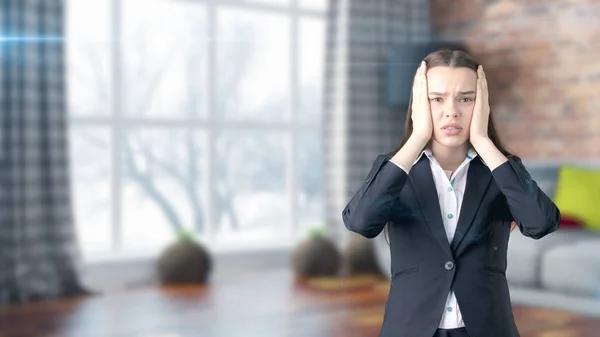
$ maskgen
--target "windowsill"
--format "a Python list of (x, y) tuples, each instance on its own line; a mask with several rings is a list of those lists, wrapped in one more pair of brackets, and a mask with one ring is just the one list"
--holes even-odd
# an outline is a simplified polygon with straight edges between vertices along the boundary
[[(272, 251), (290, 250), (296, 243), (291, 240), (286, 240), (276, 241), (272, 241), (243, 243), (244, 244), (234, 243), (211, 245), (201, 242), (213, 256), (233, 256)], [(150, 249), (138, 250), (122, 251), (106, 253), (100, 253), (89, 256), (82, 259), (82, 265), (88, 266), (98, 264), (105, 264), (130, 262), (140, 260), (146, 260), (158, 258), (165, 247), (158, 249)]]
[[(104, 292), (121, 291), (140, 287), (157, 286), (159, 282), (156, 270), (156, 261), (160, 254), (159, 249), (133, 252), (121, 252), (94, 256), (83, 260), (81, 264), (82, 282), (93, 290)], [(208, 248), (213, 258), (213, 269), (211, 273), (211, 282), (227, 282), (231, 280), (239, 279), (242, 274), (259, 272), (279, 268), (290, 268), (290, 255), (295, 243), (290, 240), (272, 240), (268, 242), (257, 242), (249, 244), (222, 245)]]

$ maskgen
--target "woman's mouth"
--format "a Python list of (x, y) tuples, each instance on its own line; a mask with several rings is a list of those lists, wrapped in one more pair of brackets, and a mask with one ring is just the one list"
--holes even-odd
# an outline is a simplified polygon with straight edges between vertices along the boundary
[(444, 127), (441, 129), (444, 134), (447, 135), (455, 135), (459, 134), (462, 130), (462, 128), (458, 126), (446, 126), (448, 127)]

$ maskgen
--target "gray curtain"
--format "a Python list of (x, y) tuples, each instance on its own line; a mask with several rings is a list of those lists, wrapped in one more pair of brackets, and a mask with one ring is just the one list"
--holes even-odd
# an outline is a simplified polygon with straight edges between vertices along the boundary
[[(6, 40), (0, 44), (0, 108), (1, 114), (0, 141), (0, 304), (17, 303), (68, 296), (87, 294), (86, 290), (81, 287), (75, 267), (77, 254), (70, 200), (65, 95), (65, 68), (64, 45), (62, 41)], [(0, 4), (0, 24), (2, 37), (62, 37), (64, 33), (64, 5), (62, 0), (2, 0)]]
[(342, 227), (341, 212), (350, 198), (362, 184), (377, 154), (391, 151), (399, 146), (406, 112), (385, 106), (385, 95), (386, 63), (391, 47), (398, 43), (427, 42), (431, 40), (430, 2), (426, 0), (330, 0), (327, 28), (325, 83), (324, 133), (326, 197), (326, 217), (335, 237), (344, 237), (350, 233)]

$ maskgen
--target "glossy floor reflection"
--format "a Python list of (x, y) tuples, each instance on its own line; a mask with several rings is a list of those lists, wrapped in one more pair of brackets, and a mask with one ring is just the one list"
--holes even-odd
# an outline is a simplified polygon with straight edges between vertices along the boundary
[[(79, 337), (184, 337), (190, 336), (233, 337), (323, 337), (327, 336), (362, 337), (377, 336), (382, 320), (383, 310), (389, 285), (386, 281), (374, 276), (369, 276), (346, 279), (327, 279), (295, 281), (287, 271), (264, 273), (225, 284), (217, 284), (206, 287), (179, 287), (144, 289), (76, 300), (57, 301), (0, 309), (0, 337), (42, 336)], [(534, 308), (516, 307), (514, 312), (522, 337), (583, 337), (600, 335), (600, 319), (587, 318), (563, 312)]]

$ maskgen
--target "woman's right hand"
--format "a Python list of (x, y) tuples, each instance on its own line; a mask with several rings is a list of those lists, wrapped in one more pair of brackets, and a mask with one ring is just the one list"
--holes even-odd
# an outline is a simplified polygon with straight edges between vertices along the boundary
[(433, 126), (428, 94), (428, 90), (426, 72), (426, 65), (424, 60), (421, 64), (416, 73), (413, 85), (412, 102), (411, 111), (412, 109), (411, 117), (413, 125), (413, 131), (412, 136), (418, 137), (420, 141), (428, 142), (432, 136), (433, 130)]

